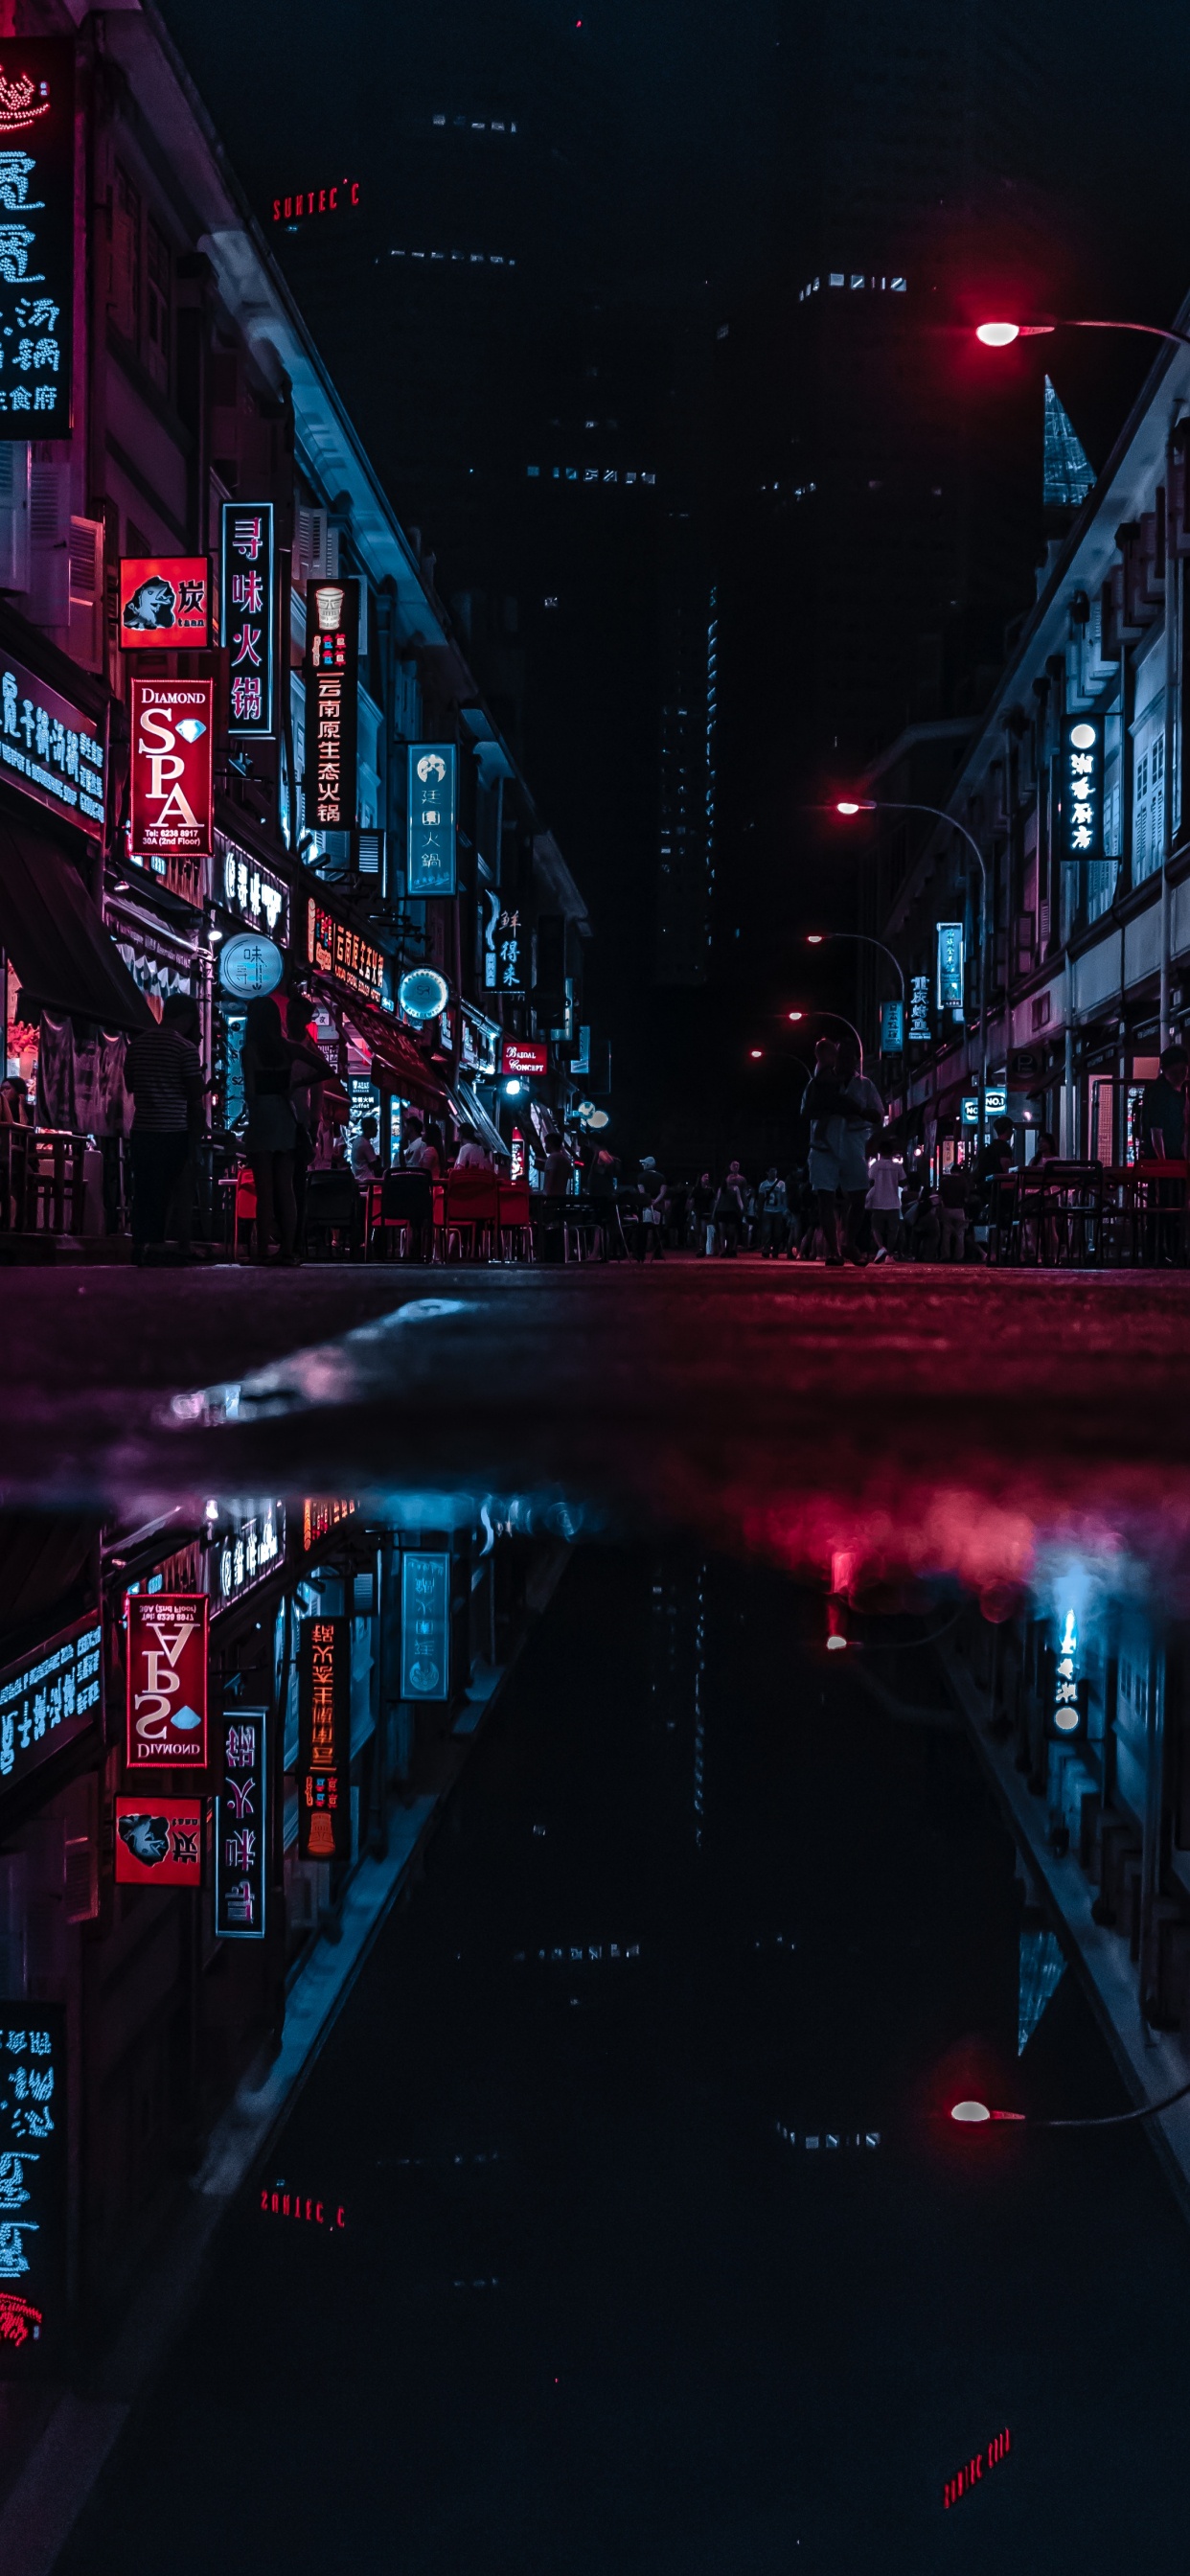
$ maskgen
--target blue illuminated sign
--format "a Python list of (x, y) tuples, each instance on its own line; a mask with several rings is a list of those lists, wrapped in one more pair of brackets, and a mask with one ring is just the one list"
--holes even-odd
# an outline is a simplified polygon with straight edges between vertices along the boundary
[(266, 937), (247, 933), (235, 935), (222, 946), (219, 961), (219, 982), (223, 989), (237, 999), (245, 1001), (273, 993), (281, 983), (284, 972), (284, 959), (281, 951), (274, 942)]
[(406, 1550), (402, 1554), (401, 1698), (406, 1701), (447, 1699), (450, 1685), (450, 1553)]
[(263, 1707), (245, 1707), (229, 1705), (216, 1726), (215, 1739), (220, 1781), (215, 1813), (214, 1930), (220, 1939), (263, 1940), (266, 1928), (268, 1834), (267, 1799), (267, 1710)]
[(964, 948), (962, 923), (939, 922), (936, 927), (937, 954), (936, 989), (937, 1006), (941, 1010), (948, 1009), (961, 1013), (964, 999)]
[(20, 2377), (60, 2348), (65, 2323), (67, 2226), (67, 2098), (66, 2007), (62, 2004), (17, 1999), (0, 2003), (0, 2343), (6, 2375)]
[(454, 744), (411, 744), (408, 748), (408, 824), (407, 891), (411, 897), (455, 894), (456, 886), (457, 751)]
[(1064, 855), (1071, 859), (1097, 859), (1103, 856), (1103, 807), (1104, 717), (1078, 714), (1064, 718), (1061, 735), (1061, 838)]
[(885, 1055), (901, 1054), (904, 1044), (904, 1003), (900, 998), (880, 1004), (880, 1052)]

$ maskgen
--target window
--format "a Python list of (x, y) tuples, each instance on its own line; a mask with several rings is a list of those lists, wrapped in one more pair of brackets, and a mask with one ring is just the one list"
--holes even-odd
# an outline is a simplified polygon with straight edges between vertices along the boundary
[(169, 372), (171, 316), (171, 257), (169, 245), (151, 218), (147, 226), (146, 263), (146, 333), (144, 354), (148, 370), (163, 391), (169, 390)]
[(127, 341), (138, 348), (140, 335), (140, 247), (141, 207), (138, 193), (124, 171), (117, 165), (112, 211), (109, 307), (116, 328)]

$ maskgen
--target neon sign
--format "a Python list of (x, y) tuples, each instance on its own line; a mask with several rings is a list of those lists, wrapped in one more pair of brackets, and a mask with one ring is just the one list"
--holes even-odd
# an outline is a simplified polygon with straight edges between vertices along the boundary
[(221, 641), (229, 656), (229, 732), (234, 736), (266, 737), (273, 732), (274, 672), (274, 514), (272, 502), (244, 505), (225, 501), (222, 507), (221, 590)]
[(277, 197), (272, 200), (272, 219), (275, 223), (288, 224), (316, 216), (330, 215), (357, 208), (360, 202), (360, 181), (344, 179), (337, 183)]
[(0, 2346), (31, 2361), (28, 2346), (52, 2342), (64, 2308), (67, 2207), (65, 2006), (37, 2001), (0, 2003)]
[(1061, 736), (1062, 846), (1065, 857), (1072, 859), (1095, 859), (1103, 856), (1103, 800), (1104, 718), (1073, 715), (1063, 721)]
[(6, 346), (0, 401), (0, 439), (65, 439), (71, 434), (72, 340), (75, 253), (74, 210), (75, 179), (74, 35), (38, 41), (4, 41), (0, 57), (0, 137), (6, 145), (0, 164), (0, 339)]
[(1082, 1693), (1077, 1674), (1077, 1661), (1079, 1642), (1075, 1611), (1072, 1607), (1067, 1610), (1062, 1637), (1059, 1643), (1055, 1671), (1052, 1725), (1058, 1735), (1070, 1737), (1079, 1732), (1083, 1717)]
[(410, 1701), (447, 1699), (450, 1689), (450, 1554), (407, 1549), (402, 1555), (401, 1698)]
[(350, 1622), (343, 1616), (305, 1619), (301, 1624), (299, 1674), (299, 1856), (326, 1861), (351, 1857), (351, 1808), (347, 1777), (350, 1758)]
[(453, 743), (411, 744), (408, 750), (408, 845), (407, 854), (409, 896), (453, 895), (456, 885), (457, 749)]
[(337, 2205), (333, 2216), (326, 2215), (332, 2205), (312, 2196), (303, 2196), (280, 2188), (270, 2191), (267, 2187), (261, 2190), (259, 2205), (262, 2213), (287, 2218), (340, 2230), (345, 2228), (345, 2205)]
[(308, 954), (311, 965), (319, 972), (340, 983), (363, 999), (381, 1005), (384, 998), (385, 962), (383, 953), (310, 897), (308, 904)]
[(97, 1723), (100, 1703), (101, 1630), (98, 1616), (92, 1613), (38, 1648), (35, 1654), (0, 1677), (0, 1785), (15, 1785), (43, 1760)]
[(215, 1828), (214, 1931), (222, 1939), (263, 1940), (266, 1930), (267, 1846), (267, 1709), (242, 1707), (237, 1704), (227, 1708), (219, 1722), (216, 1740), (220, 1756), (222, 1785), (216, 1801)]
[(982, 2481), (984, 2471), (1002, 2463), (1011, 2449), (1010, 2429), (1006, 2428), (990, 2441), (986, 2448), (975, 2455), (943, 2486), (943, 2510), (948, 2510), (975, 2485)]
[(316, 828), (353, 829), (356, 818), (357, 696), (360, 604), (358, 580), (310, 581), (307, 585), (306, 741), (307, 757), (305, 792), (307, 818)]

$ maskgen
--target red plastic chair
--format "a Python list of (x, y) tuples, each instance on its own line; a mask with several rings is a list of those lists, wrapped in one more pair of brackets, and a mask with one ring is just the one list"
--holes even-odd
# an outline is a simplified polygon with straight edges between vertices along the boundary
[(443, 1186), (443, 1249), (446, 1260), (452, 1258), (452, 1243), (457, 1247), (455, 1258), (490, 1259), (493, 1240), (500, 1226), (499, 1192), (495, 1175), (468, 1171), (448, 1175)]

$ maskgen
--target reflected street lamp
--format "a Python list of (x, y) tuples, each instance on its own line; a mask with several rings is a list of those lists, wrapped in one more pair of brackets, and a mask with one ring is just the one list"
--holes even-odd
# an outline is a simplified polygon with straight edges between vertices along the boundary
[(987, 879), (983, 855), (972, 833), (946, 810), (919, 801), (856, 798), (835, 800), (833, 810), (847, 820), (861, 813), (888, 811), (916, 812), (930, 815), (945, 823), (966, 842), (978, 865), (981, 889), (979, 950), (980, 956), (980, 1032), (979, 1137), (984, 1142), (987, 1083)]
[(951, 2106), (950, 2118), (961, 2125), (982, 2125), (991, 2122), (1011, 2122), (1041, 2129), (1088, 2129), (1128, 2124), (1156, 2116), (1183, 2099), (1190, 2091), (1190, 2078), (1177, 2089), (1158, 2101), (1121, 2113), (1088, 2117), (1039, 2119), (1030, 2115), (991, 2108), (979, 2099), (964, 2099)]

